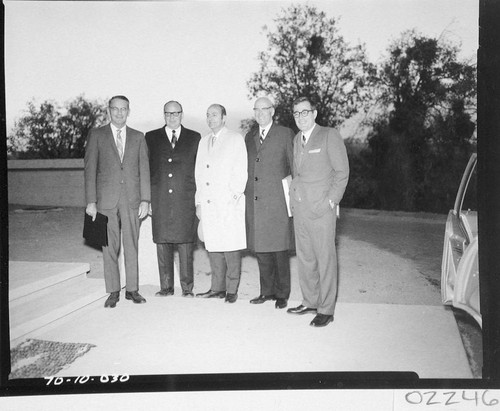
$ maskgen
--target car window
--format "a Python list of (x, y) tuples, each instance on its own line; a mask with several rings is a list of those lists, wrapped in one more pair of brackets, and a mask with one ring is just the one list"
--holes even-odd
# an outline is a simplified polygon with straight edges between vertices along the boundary
[(465, 212), (470, 210), (473, 211), (477, 211), (477, 163), (476, 163), (469, 181), (462, 205), (462, 211)]

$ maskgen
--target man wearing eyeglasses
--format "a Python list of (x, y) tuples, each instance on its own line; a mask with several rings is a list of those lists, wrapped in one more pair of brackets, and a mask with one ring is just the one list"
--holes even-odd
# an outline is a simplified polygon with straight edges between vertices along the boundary
[(183, 113), (182, 105), (176, 101), (169, 101), (163, 106), (165, 126), (146, 133), (146, 139), (149, 150), (149, 154), (151, 181), (151, 209), (153, 240), (157, 247), (157, 254), (160, 284), (160, 289), (155, 295), (161, 297), (174, 295), (174, 250), (177, 249), (179, 256), (179, 278), (183, 297), (193, 297), (193, 256), (198, 221), (196, 217), (194, 200), (196, 189), (194, 170), (198, 146), (201, 136), (198, 132), (186, 128), (182, 125)]
[(261, 304), (270, 300), (275, 300), (275, 308), (281, 309), (286, 307), (290, 293), (290, 266), (288, 250), (292, 247), (291, 226), (291, 219), (288, 215), (285, 197), (282, 184), (282, 179), (292, 174), (293, 150), (293, 139), (294, 135), (291, 129), (273, 123), (274, 105), (269, 97), (260, 97), (254, 103), (254, 117), (259, 126), (248, 132), (245, 138), (248, 157), (248, 179), (245, 191), (246, 207), (247, 248), (255, 253), (258, 262), (260, 278), (260, 295), (250, 300), (250, 304)]
[(303, 298), (302, 304), (297, 307), (288, 309), (288, 313), (298, 315), (310, 313), (317, 314), (309, 325), (322, 328), (332, 322), (336, 303), (338, 278), (335, 239), (337, 210), (347, 185), (349, 173), (349, 165), (345, 145), (339, 132), (335, 129), (318, 125), (315, 121), (317, 114), (316, 108), (312, 101), (305, 97), (300, 97), (293, 102), (293, 113), (299, 132), (294, 139), (294, 157), (293, 178), (290, 188), (290, 199), (294, 223), (299, 280)]
[(138, 244), (140, 219), (147, 217), (150, 198), (150, 174), (147, 147), (144, 134), (125, 125), (130, 111), (127, 96), (114, 96), (109, 100), (108, 111), (111, 120), (109, 125), (91, 130), (88, 137), (85, 154), (85, 179), (86, 213), (95, 220), (98, 211), (108, 217), (107, 231), (108, 237), (108, 245), (103, 247), (103, 260), (106, 291), (111, 294), (105, 302), (105, 307), (114, 308), (118, 302), (121, 288), (118, 258), (120, 247), (120, 232), (123, 238), (126, 278), (126, 287), (125, 298), (139, 304), (147, 302), (138, 292)]

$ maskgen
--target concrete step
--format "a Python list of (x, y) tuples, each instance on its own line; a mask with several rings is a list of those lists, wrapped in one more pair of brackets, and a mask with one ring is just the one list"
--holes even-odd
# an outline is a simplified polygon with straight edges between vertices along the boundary
[(84, 274), (90, 271), (90, 263), (73, 263), (10, 261), (9, 264), (9, 301), (12, 301), (58, 283), (79, 275)]
[[(54, 270), (51, 274), (34, 281), (32, 285), (18, 283), (16, 287), (12, 289), (15, 298), (10, 297), (9, 307), (10, 329), (10, 335), (11, 343), (14, 343), (22, 337), (88, 305), (106, 296), (104, 285), (102, 279), (95, 279), (87, 278), (86, 271), (81, 272), (85, 265), (80, 265), (80, 273), (76, 273), (76, 267), (60, 266), (61, 271)], [(34, 266), (30, 268), (35, 270)], [(27, 268), (26, 264), (23, 268)]]

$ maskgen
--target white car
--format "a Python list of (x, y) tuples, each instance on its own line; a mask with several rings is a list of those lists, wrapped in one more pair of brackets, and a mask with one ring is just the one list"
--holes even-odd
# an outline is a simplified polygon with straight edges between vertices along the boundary
[[(478, 238), (476, 198), (477, 176), (476, 170), (477, 154), (473, 153), (470, 158), (460, 184), (453, 209), (449, 211), (446, 224), (441, 272), (441, 295), (443, 304), (452, 306), (463, 310), (470, 314), (482, 328), (482, 319), (480, 309), (478, 252)], [(468, 207), (474, 206), (473, 211)]]

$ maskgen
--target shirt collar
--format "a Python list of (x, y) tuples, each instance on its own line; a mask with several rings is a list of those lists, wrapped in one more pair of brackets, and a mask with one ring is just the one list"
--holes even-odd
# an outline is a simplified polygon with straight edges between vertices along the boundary
[[(165, 126), (165, 130), (168, 138), (171, 140), (172, 138), (172, 133), (173, 129), (171, 129), (167, 126)], [(181, 132), (181, 126), (179, 126), (179, 127), (175, 129), (175, 133), (178, 140)]]
[(269, 132), (270, 129), (272, 125), (272, 122), (271, 122), (264, 127), (259, 126), (259, 136), (262, 136), (262, 132), (264, 131), (264, 133), (263, 137), (265, 138)]
[(213, 133), (212, 131), (211, 136), (213, 137), (219, 138), (217, 137), (219, 137), (221, 132), (223, 131), (225, 127), (224, 127), (216, 133)]
[(308, 130), (304, 132), (301, 133), (305, 136), (306, 139), (306, 143), (308, 141), (316, 125), (315, 123), (312, 127)]
[(124, 138), (126, 137), (126, 125), (120, 128), (116, 127), (114, 124), (110, 123), (110, 124), (114, 138), (116, 139), (117, 131), (119, 128), (121, 131), (121, 137)]

